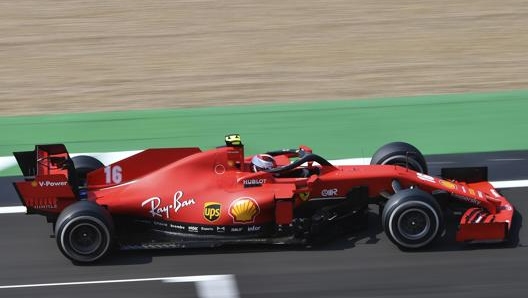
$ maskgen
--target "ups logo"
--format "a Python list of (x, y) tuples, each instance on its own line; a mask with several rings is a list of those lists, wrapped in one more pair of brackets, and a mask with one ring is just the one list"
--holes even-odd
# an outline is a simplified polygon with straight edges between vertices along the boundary
[(220, 216), (221, 204), (216, 202), (208, 202), (204, 204), (204, 210), (203, 214), (205, 219), (211, 222), (217, 221)]

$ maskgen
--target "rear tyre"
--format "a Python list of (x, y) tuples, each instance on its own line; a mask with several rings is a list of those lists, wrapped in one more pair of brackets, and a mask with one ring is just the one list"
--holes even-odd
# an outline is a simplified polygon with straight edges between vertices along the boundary
[(103, 163), (102, 163), (97, 159), (93, 157), (84, 155), (80, 155), (72, 158), (73, 163), (77, 174), (77, 178), (80, 186), (85, 186), (86, 182), (86, 178), (88, 173), (97, 169), (104, 167)]
[(113, 239), (114, 229), (111, 216), (107, 210), (93, 202), (89, 201), (79, 201), (64, 209), (58, 217), (55, 227), (55, 235), (58, 247), (65, 256), (74, 262), (85, 263), (93, 262), (101, 259), (111, 250), (113, 243)]
[(382, 216), (382, 224), (385, 232), (391, 241), (401, 248), (408, 249), (415, 249), (423, 247), (432, 242), (443, 230), (443, 216), (439, 205), (432, 195), (419, 189), (405, 189), (394, 194), (388, 201), (383, 209)]
[(428, 172), (426, 161), (422, 154), (417, 148), (410, 144), (402, 142), (393, 142), (385, 145), (378, 149), (374, 154), (371, 160), (371, 165), (396, 165), (409, 168), (415, 171), (427, 174)]

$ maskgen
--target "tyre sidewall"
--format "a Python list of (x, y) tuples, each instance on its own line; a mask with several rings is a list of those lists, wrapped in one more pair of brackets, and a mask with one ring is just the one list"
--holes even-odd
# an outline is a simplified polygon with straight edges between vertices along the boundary
[[(443, 218), (440, 207), (434, 198), (429, 194), (417, 189), (403, 190), (395, 194), (387, 203), (383, 210), (382, 221), (385, 232), (391, 241), (401, 248), (412, 249), (420, 248), (428, 245), (440, 234), (443, 224)], [(426, 216), (429, 224), (426, 232), (417, 239), (411, 239), (404, 235), (399, 225), (399, 221), (402, 215), (410, 211), (416, 211)]]
[(81, 172), (86, 175), (88, 172), (104, 167), (103, 163), (97, 159), (91, 156), (84, 155), (80, 155), (78, 156), (72, 157), (72, 159), (74, 166), (77, 171)]
[[(66, 257), (73, 261), (83, 263), (93, 262), (98, 260), (105, 256), (111, 249), (113, 241), (113, 225), (108, 211), (94, 203), (85, 201), (72, 204), (63, 211), (57, 220), (55, 231), (55, 235), (59, 249)], [(70, 236), (71, 232), (84, 225), (95, 229), (101, 238), (100, 243), (94, 251), (87, 254), (83, 254), (76, 251), (72, 245)]]
[(373, 155), (371, 160), (371, 164), (375, 164), (380, 165), (384, 164), (405, 163), (406, 160), (411, 159), (422, 167), (422, 173), (427, 174), (428, 170), (427, 165), (422, 153), (418, 149), (412, 145), (404, 142), (393, 142), (385, 145), (378, 149)]
[(81, 156), (76, 156), (72, 158), (73, 163), (77, 177), (78, 183), (82, 186), (86, 185), (87, 174), (90, 172), (98, 169), (104, 167), (103, 163), (97, 159), (93, 157), (84, 155), (79, 155)]

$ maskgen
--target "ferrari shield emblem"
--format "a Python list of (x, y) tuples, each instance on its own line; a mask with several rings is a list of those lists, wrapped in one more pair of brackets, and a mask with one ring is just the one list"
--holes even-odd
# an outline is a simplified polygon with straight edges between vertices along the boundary
[(299, 193), (299, 197), (302, 201), (306, 201), (307, 200), (309, 196), (309, 192), (301, 192), (303, 193)]
[(208, 202), (204, 204), (204, 210), (203, 214), (205, 219), (208, 221), (213, 222), (217, 220), (220, 216), (221, 204), (216, 202)]

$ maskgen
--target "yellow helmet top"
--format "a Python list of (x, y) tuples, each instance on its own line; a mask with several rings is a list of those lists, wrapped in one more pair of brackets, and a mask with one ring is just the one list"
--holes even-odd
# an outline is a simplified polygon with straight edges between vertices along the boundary
[(227, 146), (242, 146), (241, 138), (239, 134), (231, 134), (225, 136), (225, 141)]

